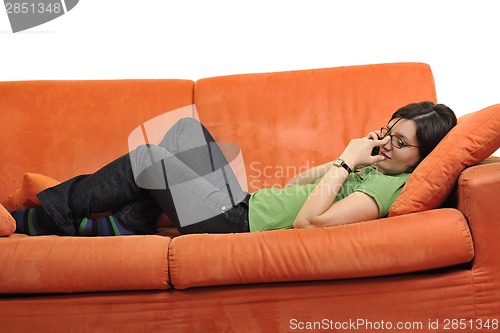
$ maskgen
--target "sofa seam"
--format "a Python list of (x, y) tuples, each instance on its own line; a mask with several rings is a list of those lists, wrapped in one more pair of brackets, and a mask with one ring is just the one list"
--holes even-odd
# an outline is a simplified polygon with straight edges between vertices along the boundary
[(473, 305), (475, 317), (474, 319), (478, 319), (478, 315), (477, 302), (476, 294), (477, 290), (474, 277), (475, 273), (474, 266), (472, 266), (471, 271), (470, 277), (471, 281), (472, 289), (472, 295)]
[(174, 332), (173, 314), (172, 307), (173, 309), (171, 295), (171, 291), (173, 287), (170, 282), (170, 265), (169, 260), (171, 244), (173, 239), (169, 237), (168, 238), (169, 240), (165, 249), (165, 255), (164, 255), (166, 262), (166, 270), (165, 274), (167, 286), (170, 287), (162, 291), (163, 292), (167, 294), (168, 299), (168, 303), (170, 306), (169, 313), (170, 325), (169, 323), (170, 328), (169, 332)]
[(171, 332), (174, 332), (174, 319), (173, 308), (172, 295), (172, 291), (168, 292), (168, 296), (170, 308), (170, 322)]
[[(476, 287), (474, 275), (475, 275), (474, 262), (476, 255), (475, 251), (476, 252), (474, 247), (474, 256), (472, 260), (472, 263), (470, 271), (470, 278), (472, 290), (472, 295), (473, 307), (475, 318), (473, 319), (478, 319), (477, 299), (476, 295), (477, 291), (477, 287)], [(474, 237), (472, 229), (469, 222), (470, 218), (466, 216), (465, 212), (461, 212), (462, 214), (465, 218), (467, 226), (469, 230), (473, 246), (474, 246)], [(464, 192), (462, 196), (466, 196), (465, 190), (467, 186), (459, 188), (459, 192)], [(468, 182), (468, 180), (465, 176), (462, 181)]]
[(173, 283), (172, 284), (171, 269), (171, 255), (172, 248), (173, 238), (170, 238), (170, 242), (168, 243), (167, 254), (166, 252), (167, 268), (167, 284), (172, 288), (170, 289), (175, 289)]
[(462, 231), (464, 235), (467, 240), (467, 245), (469, 252), (472, 256), (472, 260), (474, 260), (476, 252), (475, 250), (472, 232), (469, 224), (464, 214), (459, 210), (455, 208), (451, 208), (457, 211), (460, 215), (462, 222)]

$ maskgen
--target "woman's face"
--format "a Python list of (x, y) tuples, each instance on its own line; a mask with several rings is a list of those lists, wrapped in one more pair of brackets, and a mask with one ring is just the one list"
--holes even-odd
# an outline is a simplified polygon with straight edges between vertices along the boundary
[(391, 144), (391, 141), (397, 142), (397, 138), (392, 138), (388, 143), (380, 147), (380, 151), (379, 154), (384, 156), (386, 159), (377, 163), (378, 170), (383, 173), (388, 174), (396, 174), (406, 172), (409, 166), (413, 166), (420, 160), (419, 149), (412, 146), (418, 146), (419, 144), (416, 134), (417, 128), (415, 122), (412, 120), (398, 118), (389, 122), (388, 127), (390, 135), (399, 137), (405, 145), (411, 145), (409, 146), (405, 146), (399, 149), (395, 147)]

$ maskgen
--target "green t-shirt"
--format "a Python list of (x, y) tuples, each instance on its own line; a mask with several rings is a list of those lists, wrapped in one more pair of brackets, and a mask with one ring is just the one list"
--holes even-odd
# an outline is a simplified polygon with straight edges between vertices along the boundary
[[(259, 231), (283, 229), (288, 229), (293, 227), (293, 223), (301, 208), (309, 195), (322, 178), (318, 178), (313, 184), (295, 185), (284, 188), (274, 188), (262, 189), (252, 194), (249, 203), (249, 216), (250, 232)], [(375, 166), (368, 166), (358, 172), (349, 174), (337, 195), (335, 201), (337, 201), (357, 191), (365, 193), (372, 197), (376, 202), (379, 208), (379, 217), (386, 216), (391, 206), (401, 191), (409, 176), (406, 172), (396, 175), (386, 175), (377, 171)]]

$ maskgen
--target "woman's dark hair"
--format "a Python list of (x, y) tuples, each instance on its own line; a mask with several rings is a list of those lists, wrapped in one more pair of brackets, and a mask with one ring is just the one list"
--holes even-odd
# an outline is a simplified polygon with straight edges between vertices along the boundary
[(417, 128), (416, 135), (419, 142), (419, 147), (420, 161), (424, 159), (437, 145), (442, 139), (457, 123), (457, 119), (454, 113), (450, 108), (443, 104), (438, 104), (428, 101), (409, 104), (398, 109), (392, 116), (391, 120), (401, 118), (415, 121)]

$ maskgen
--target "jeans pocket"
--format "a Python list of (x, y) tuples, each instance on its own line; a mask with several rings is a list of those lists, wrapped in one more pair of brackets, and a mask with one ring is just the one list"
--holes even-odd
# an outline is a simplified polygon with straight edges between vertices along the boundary
[(227, 211), (223, 213), (224, 215), (224, 219), (230, 224), (233, 229), (234, 227), (234, 232), (248, 232), (249, 230), (248, 211), (248, 207), (241, 203), (240, 204)]

